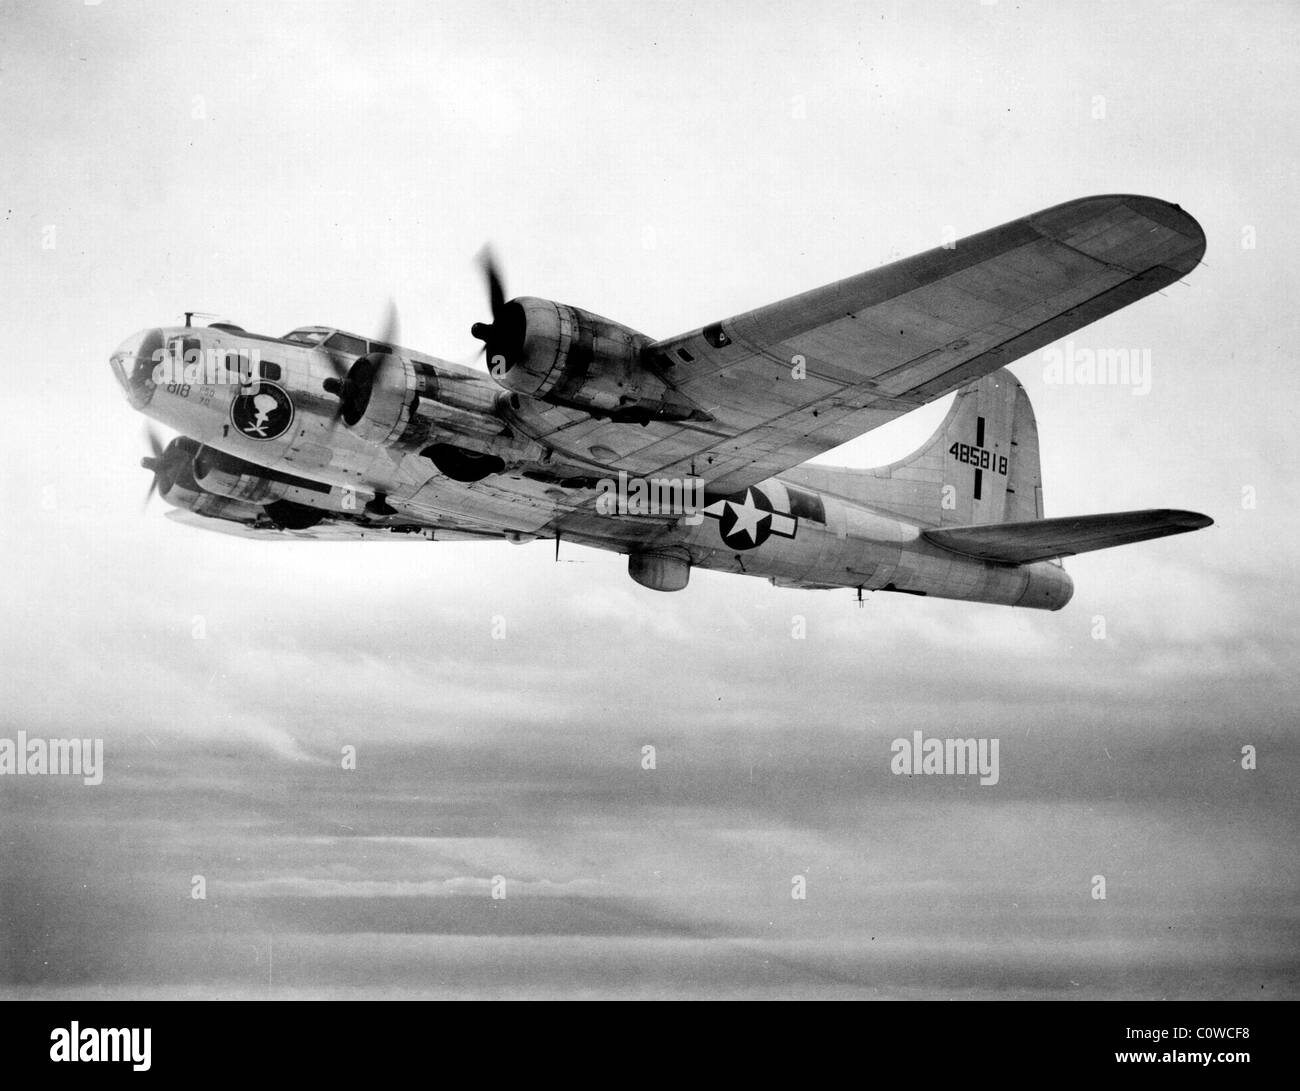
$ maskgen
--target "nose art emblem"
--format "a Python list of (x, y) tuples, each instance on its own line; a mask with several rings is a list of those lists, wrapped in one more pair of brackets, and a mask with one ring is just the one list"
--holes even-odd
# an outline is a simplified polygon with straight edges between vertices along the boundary
[(289, 428), (294, 416), (293, 404), (287, 393), (277, 384), (261, 380), (249, 390), (236, 396), (231, 403), (230, 418), (233, 425), (240, 433), (252, 439), (267, 440), (277, 438)]

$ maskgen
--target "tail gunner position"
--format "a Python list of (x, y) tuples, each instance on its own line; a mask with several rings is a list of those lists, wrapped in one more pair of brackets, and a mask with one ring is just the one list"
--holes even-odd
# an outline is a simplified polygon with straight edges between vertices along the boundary
[[(472, 328), (487, 350), (488, 374), (400, 346), (395, 314), (377, 340), (328, 327), (303, 327), (279, 338), (251, 334), (229, 323), (143, 330), (113, 352), (111, 365), (133, 408), (182, 433), (142, 461), (178, 522), (257, 538), (557, 540), (626, 553), (632, 578), (659, 591), (685, 588), (693, 567), (760, 576), (784, 587), (882, 590), (1056, 610), (1073, 594), (1062, 556), (1208, 527), (1206, 515), (1165, 509), (1045, 519), (1036, 424), (1027, 394), (1005, 365), (1180, 279), (1197, 267), (1206, 246), (1199, 224), (1177, 206), (1147, 197), (1117, 195), (1072, 201), (936, 249), (662, 341), (577, 308), (534, 297), (507, 299), (496, 267), (485, 259), (492, 320)], [(954, 390), (958, 396), (939, 430), (918, 452), (887, 466), (866, 471), (805, 464), (812, 458)], [(614, 482), (639, 482), (660, 500), (648, 513), (608, 502)]]

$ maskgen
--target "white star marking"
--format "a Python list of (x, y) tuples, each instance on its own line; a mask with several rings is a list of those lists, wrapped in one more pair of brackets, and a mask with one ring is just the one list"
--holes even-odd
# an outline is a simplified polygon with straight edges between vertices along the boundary
[(769, 516), (769, 512), (761, 508), (754, 502), (752, 491), (747, 488), (743, 505), (732, 501), (726, 503), (736, 519), (729, 534), (745, 533), (753, 543), (758, 541), (758, 528), (763, 519)]
[(730, 514), (732, 520), (729, 526), (725, 523), (724, 540), (730, 540), (739, 534), (747, 535), (749, 546), (734, 545), (733, 548), (754, 548), (771, 533), (790, 538), (795, 536), (797, 521), (790, 516), (764, 509), (755, 502), (753, 490), (746, 489), (743, 501), (719, 500), (707, 506), (704, 510), (705, 514), (722, 521)]

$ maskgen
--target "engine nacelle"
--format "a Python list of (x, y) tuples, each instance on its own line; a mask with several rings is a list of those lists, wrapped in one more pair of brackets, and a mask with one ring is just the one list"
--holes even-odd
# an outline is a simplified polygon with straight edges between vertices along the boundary
[(304, 478), (260, 466), (208, 446), (199, 447), (192, 460), (191, 471), (194, 482), (202, 489), (217, 496), (249, 504), (266, 506), (268, 512), (276, 504), (319, 509), (321, 513), (347, 511), (349, 502), (356, 509), (355, 495), (349, 500), (343, 490)]
[(344, 389), (343, 420), (356, 434), (373, 443), (380, 445), (394, 441), (402, 435), (409, 422), (418, 385), (415, 369), (411, 361), (399, 356), (376, 353), (358, 359), (349, 370)]
[(193, 465), (196, 456), (203, 448), (193, 439), (182, 436), (174, 438), (158, 458), (145, 460), (153, 470), (159, 495), (170, 505), (208, 517), (247, 521), (255, 520), (263, 512), (260, 506), (218, 495), (201, 486), (195, 479)]
[(490, 371), (495, 380), (509, 391), (557, 405), (581, 409), (596, 416), (642, 423), (652, 420), (706, 420), (710, 418), (675, 391), (644, 353), (652, 339), (627, 327), (575, 307), (533, 297), (521, 297), (505, 303), (498, 321), (484, 329)]

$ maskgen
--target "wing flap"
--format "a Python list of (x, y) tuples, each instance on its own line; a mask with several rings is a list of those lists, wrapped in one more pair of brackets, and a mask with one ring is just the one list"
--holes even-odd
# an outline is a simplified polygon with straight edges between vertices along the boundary
[(922, 537), (933, 544), (954, 552), (989, 562), (1019, 565), (1193, 531), (1212, 525), (1212, 520), (1205, 515), (1181, 510), (1156, 509), (1008, 523), (974, 525), (924, 531)]

